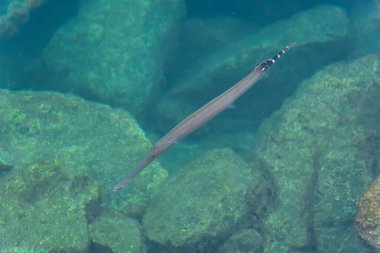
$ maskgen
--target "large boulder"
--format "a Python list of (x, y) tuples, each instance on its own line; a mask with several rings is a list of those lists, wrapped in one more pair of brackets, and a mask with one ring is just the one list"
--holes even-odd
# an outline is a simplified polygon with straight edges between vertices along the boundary
[(105, 252), (107, 249), (114, 253), (143, 253), (142, 238), (140, 231), (139, 225), (137, 221), (118, 216), (107, 216), (107, 215), (99, 218), (89, 225), (89, 232), (91, 240), (94, 246), (99, 252)]
[(220, 248), (218, 248), (217, 253), (254, 253), (261, 252), (263, 251), (262, 238), (260, 234), (256, 230), (252, 229), (243, 229), (229, 238), (230, 239), (226, 240)]
[(249, 220), (254, 213), (259, 214), (266, 203), (268, 184), (259, 172), (251, 169), (241, 158), (229, 149), (216, 149), (207, 152), (201, 157), (182, 169), (167, 180), (153, 197), (146, 214), (143, 219), (143, 225), (147, 238), (151, 241), (158, 243), (175, 252), (207, 252), (231, 235), (233, 231)]
[[(380, 59), (373, 54), (348, 63), (342, 62), (328, 66), (309, 79), (302, 83), (296, 95), (268, 120), (259, 131), (255, 151), (254, 160), (261, 165), (263, 170), (268, 171), (276, 187), (277, 196), (276, 207), (265, 219), (265, 223), (270, 232), (266, 234), (271, 242), (266, 245), (265, 252), (285, 252), (316, 248), (318, 252), (363, 252), (363, 248), (354, 235), (353, 222), (357, 201), (379, 168), (376, 155), (371, 146), (379, 131), (379, 115), (380, 107), (378, 103), (380, 96), (379, 73)], [(343, 243), (336, 244), (337, 240)]]
[(148, 191), (155, 189), (158, 185), (167, 175), (166, 171), (160, 167), (158, 163), (154, 163), (142, 173), (130, 187), (124, 191), (112, 194), (112, 187), (128, 173), (151, 145), (131, 114), (124, 110), (114, 109), (109, 106), (91, 102), (73, 96), (50, 92), (18, 92), (12, 93), (5, 90), (0, 90), (0, 156), (7, 164), (16, 168), (21, 167), (36, 160), (49, 158), (62, 161), (68, 166), (87, 173), (100, 184), (104, 204), (121, 210), (128, 215), (141, 216), (146, 205)]
[(0, 238), (1, 252), (23, 253), (38, 252), (85, 252), (89, 244), (88, 217), (93, 215), (91, 206), (98, 205), (99, 193), (99, 187), (91, 181), (88, 176), (79, 171), (66, 166), (58, 161), (51, 160), (35, 162), (8, 176), (1, 178), (0, 197)]
[(77, 17), (67, 22), (54, 36), (44, 51), (44, 59), (50, 71), (60, 78), (60, 89), (72, 91), (83, 96), (89, 96), (108, 103), (126, 107), (130, 111), (134, 113), (140, 111), (147, 100), (153, 87), (161, 80), (165, 55), (174, 36), (177, 23), (183, 12), (183, 0), (170, 1), (130, 0), (125, 1), (113, 0), (96, 0), (94, 1), (82, 1)]

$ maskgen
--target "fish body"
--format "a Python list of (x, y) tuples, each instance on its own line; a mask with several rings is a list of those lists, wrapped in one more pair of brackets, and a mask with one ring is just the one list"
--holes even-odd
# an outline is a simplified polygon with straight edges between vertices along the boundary
[(268, 71), (278, 59), (290, 49), (296, 43), (292, 43), (283, 49), (277, 52), (277, 54), (257, 66), (245, 77), (220, 95), (209, 102), (183, 120), (171, 130), (154, 145), (145, 157), (124, 179), (114, 186), (113, 191), (119, 191), (126, 187), (139, 173), (155, 159), (171, 146), (179, 141), (212, 119), (231, 105), (242, 95), (254, 85), (258, 81), (262, 78), (264, 73)]

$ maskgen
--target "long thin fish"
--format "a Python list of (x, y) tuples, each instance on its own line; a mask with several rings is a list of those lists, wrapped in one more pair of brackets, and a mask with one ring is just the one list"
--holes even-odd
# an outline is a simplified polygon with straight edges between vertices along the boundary
[(156, 143), (151, 149), (145, 157), (124, 179), (114, 186), (113, 191), (118, 191), (124, 188), (146, 167), (155, 159), (171, 146), (188, 135), (213, 118), (227, 108), (258, 81), (262, 78), (264, 73), (270, 69), (276, 61), (292, 47), (296, 43), (291, 43), (271, 58), (263, 62), (252, 70), (247, 76), (220, 95), (212, 100), (202, 107), (183, 120)]

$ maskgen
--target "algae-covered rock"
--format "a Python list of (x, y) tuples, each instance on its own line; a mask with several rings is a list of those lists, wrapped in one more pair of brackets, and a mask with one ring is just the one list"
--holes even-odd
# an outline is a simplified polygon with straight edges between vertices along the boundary
[[(331, 137), (330, 147), (326, 147), (324, 151), (318, 159), (317, 165), (319, 170), (315, 188), (314, 205), (314, 220), (313, 225), (318, 245), (318, 252), (326, 253), (365, 252), (362, 243), (357, 238), (354, 231), (353, 221), (356, 211), (356, 205), (363, 192), (372, 180), (372, 169), (369, 164), (372, 158), (356, 146), (357, 140), (337, 135)], [(356, 134), (358, 138), (364, 138), (367, 133), (358, 127), (357, 129), (352, 129), (353, 124), (351, 123), (346, 127), (338, 127), (338, 131), (343, 132), (350, 137)]]
[(89, 237), (87, 227), (87, 208), (99, 199), (99, 189), (87, 176), (56, 161), (42, 161), (34, 163), (12, 175), (1, 179), (0, 196), (0, 238), (1, 252), (15, 252), (19, 253), (42, 252), (85, 252), (89, 244)]
[(351, 29), (353, 49), (353, 55), (358, 56), (362, 56), (371, 53), (380, 52), (380, 38), (379, 34), (380, 30), (379, 2), (380, 1), (372, 1), (364, 8), (355, 8), (350, 16), (351, 24)]
[(153, 189), (168, 175), (156, 162), (141, 174), (130, 187), (124, 191), (117, 193), (112, 193), (112, 187), (128, 173), (150, 146), (149, 142), (135, 120), (128, 112), (100, 104), (88, 102), (73, 96), (49, 92), (19, 92), (11, 93), (5, 90), (0, 90), (0, 153), (7, 157), (7, 162), (17, 168), (36, 160), (50, 158), (62, 161), (69, 166), (89, 173), (100, 185), (104, 203), (120, 209), (123, 205), (123, 211), (140, 217), (146, 204), (148, 190)]
[[(353, 221), (356, 202), (370, 181), (373, 173), (379, 170), (378, 163), (373, 162), (378, 157), (369, 146), (368, 140), (372, 140), (374, 135), (380, 130), (379, 111), (380, 86), (379, 79), (380, 61), (377, 56), (371, 55), (347, 63), (343, 62), (328, 66), (308, 80), (302, 83), (295, 97), (288, 101), (259, 131), (254, 159), (271, 174), (277, 191), (277, 207), (264, 219), (269, 232), (267, 236), (272, 233), (271, 242), (266, 245), (265, 252), (286, 252), (302, 248), (306, 249), (316, 247), (318, 252), (348, 252), (353, 249), (360, 253), (364, 250), (353, 234)], [(337, 241), (343, 241), (337, 245)]]
[(360, 237), (376, 249), (380, 250), (380, 177), (378, 177), (370, 188), (361, 198), (358, 204), (358, 209), (355, 221), (356, 223), (356, 230)]
[(125, 106), (130, 111), (135, 113), (141, 110), (142, 105), (146, 102), (153, 87), (161, 80), (165, 55), (175, 31), (176, 25), (183, 12), (183, 0), (170, 1), (130, 0), (125, 1), (113, 0), (96, 0), (94, 1), (82, 1), (78, 16), (64, 25), (54, 36), (45, 51), (44, 57), (51, 71), (61, 78), (61, 89), (73, 91), (109, 103)]
[(138, 222), (130, 219), (126, 219), (122, 217), (101, 217), (89, 225), (89, 231), (91, 239), (95, 246), (96, 247), (101, 249), (102, 247), (110, 249), (114, 253), (142, 253), (141, 249), (142, 247), (141, 236)]
[(252, 229), (244, 229), (235, 234), (228, 239), (223, 244), (217, 251), (217, 253), (255, 253), (262, 252), (263, 248), (262, 247), (262, 238), (261, 236), (256, 230)]
[[(208, 152), (175, 174), (162, 185), (152, 199), (147, 212), (143, 219), (143, 225), (147, 239), (163, 245), (176, 252), (206, 252), (203, 250), (213, 248), (222, 240), (227, 238), (238, 226), (245, 222), (250, 211), (259, 213), (266, 199), (267, 182), (257, 171), (253, 171), (242, 159), (229, 149), (215, 149)], [(249, 203), (255, 203), (251, 207)]]
[(330, 117), (334, 119), (331, 125), (336, 128), (324, 133), (322, 148), (319, 154), (316, 148), (314, 169), (318, 172), (314, 193), (314, 217), (313, 226), (319, 252), (366, 252), (361, 242), (355, 235), (353, 225), (358, 200), (380, 169), (378, 161), (380, 154), (380, 143), (374, 141), (380, 129), (380, 106), (378, 102), (380, 98), (380, 84), (379, 80), (380, 66), (380, 59), (375, 54), (346, 63), (339, 63), (326, 68), (313, 78), (305, 90), (305, 94), (318, 95), (320, 102), (328, 106), (321, 114), (325, 118)]
[(343, 253), (375, 253), (367, 250), (367, 248), (361, 240), (359, 240), (354, 227), (351, 220), (348, 224), (338, 224), (336, 227), (332, 225), (324, 227), (323, 230), (319, 230), (317, 233), (318, 239), (317, 244), (318, 242), (317, 250), (314, 252), (321, 253), (332, 253), (336, 252)]

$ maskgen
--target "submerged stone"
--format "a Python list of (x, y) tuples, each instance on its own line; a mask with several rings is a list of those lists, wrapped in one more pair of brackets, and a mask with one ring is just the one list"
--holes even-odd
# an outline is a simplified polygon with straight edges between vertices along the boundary
[(266, 192), (268, 184), (258, 171), (252, 170), (242, 159), (229, 149), (216, 149), (207, 152), (201, 157), (182, 169), (166, 181), (153, 197), (146, 214), (143, 219), (143, 226), (148, 239), (162, 245), (175, 252), (204, 252), (205, 248), (210, 249), (217, 246), (220, 242), (232, 234), (233, 230), (236, 229), (246, 221), (248, 217), (254, 213), (260, 213), (261, 208), (266, 201)]
[(45, 159), (49, 158), (61, 161), (68, 166), (87, 173), (98, 182), (101, 187), (103, 204), (119, 209), (128, 215), (141, 216), (144, 211), (149, 191), (157, 187), (160, 182), (167, 176), (167, 172), (160, 167), (158, 163), (154, 163), (141, 174), (126, 190), (116, 193), (112, 193), (112, 187), (128, 173), (151, 145), (131, 114), (124, 110), (114, 109), (109, 106), (91, 102), (73, 96), (50, 92), (19, 92), (11, 93), (5, 90), (0, 90), (0, 112), (1, 116), (0, 121), (0, 149), (7, 152), (7, 162), (16, 168), (40, 159)]
[(102, 248), (106, 248), (115, 253), (142, 253), (142, 247), (141, 236), (138, 222), (130, 219), (126, 219), (123, 217), (101, 217), (89, 225), (89, 231), (92, 242), (96, 246), (93, 246), (101, 250)]
[(359, 241), (355, 237), (353, 231), (353, 222), (357, 201), (372, 178), (374, 172), (379, 171), (379, 164), (373, 161), (378, 159), (378, 155), (368, 141), (380, 131), (378, 114), (380, 107), (378, 103), (380, 96), (379, 73), (380, 59), (373, 54), (348, 63), (342, 62), (328, 66), (309, 79), (303, 82), (295, 96), (291, 99), (262, 126), (257, 136), (257, 144), (253, 159), (271, 174), (277, 190), (276, 208), (265, 218), (269, 241), (265, 247), (265, 252), (284, 252), (316, 248), (318, 252), (330, 253), (347, 252), (353, 249), (357, 252), (365, 252)]
[(89, 238), (87, 224), (88, 207), (98, 201), (99, 195), (99, 188), (87, 176), (56, 161), (41, 161), (32, 164), (7, 177), (1, 178), (0, 199), (0, 238), (1, 252), (15, 252), (19, 253), (42, 252), (85, 252), (89, 244)]
[(161, 80), (162, 76), (165, 54), (169, 48), (170, 42), (174, 34), (177, 23), (183, 12), (183, 0), (169, 1), (153, 1), (147, 0), (131, 1), (109, 0), (97, 0), (93, 1), (82, 1), (77, 17), (67, 22), (54, 36), (43, 53), (48, 69), (61, 79), (60, 89), (67, 90), (111, 104), (124, 106), (134, 113), (140, 111), (147, 100), (153, 87)]
[(235, 234), (228, 239), (223, 244), (217, 251), (217, 253), (254, 253), (261, 252), (263, 251), (262, 244), (262, 238), (261, 236), (256, 230), (252, 229), (244, 229)]

